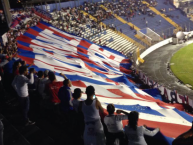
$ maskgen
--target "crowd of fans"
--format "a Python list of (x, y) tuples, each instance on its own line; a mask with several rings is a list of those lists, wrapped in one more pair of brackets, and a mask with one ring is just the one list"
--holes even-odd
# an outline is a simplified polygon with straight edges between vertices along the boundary
[(0, 23), (5, 23), (5, 18), (4, 13), (1, 13), (0, 11)]
[[(117, 114), (123, 113), (127, 115), (114, 115), (115, 109), (114, 104), (109, 104), (107, 107), (107, 111), (110, 113), (104, 119), (104, 124), (102, 124), (101, 119), (101, 114), (104, 114), (102, 105), (95, 95), (95, 90), (93, 86), (87, 86), (86, 91), (87, 98), (85, 101), (81, 101), (81, 96), (83, 92), (78, 88), (75, 89), (73, 94), (70, 88), (72, 85), (70, 80), (63, 74), (59, 74), (64, 77), (64, 82), (57, 81), (56, 77), (54, 73), (48, 70), (40, 71), (36, 72), (34, 68), (33, 69), (33, 64), (27, 65), (26, 62), (18, 58), (17, 57), (17, 47), (16, 38), (22, 34), (30, 27), (36, 25), (40, 18), (36, 16), (32, 13), (26, 9), (26, 11), (14, 12), (13, 15), (19, 13), (19, 16), (24, 16), (31, 19), (25, 23), (22, 21), (14, 28), (9, 30), (7, 33), (8, 42), (4, 45), (0, 45), (0, 86), (1, 100), (6, 100), (6, 96), (8, 91), (13, 93), (20, 104), (22, 116), (21, 121), (24, 126), (33, 125), (36, 123), (30, 120), (28, 116), (29, 109), (31, 104), (29, 98), (33, 96), (38, 107), (40, 112), (44, 111), (48, 109), (53, 116), (63, 118), (65, 122), (72, 126), (73, 128), (76, 127), (76, 130), (80, 136), (83, 136), (84, 144), (96, 144), (100, 145), (105, 144), (111, 145), (117, 137), (119, 139), (121, 144), (127, 144), (126, 136), (128, 136), (128, 140), (131, 142), (144, 142), (143, 134), (147, 134), (143, 130), (140, 138), (132, 138), (130, 137), (133, 132), (137, 134), (138, 130), (137, 126), (138, 116), (138, 112), (134, 112), (128, 113), (117, 109)], [(133, 124), (130, 123), (126, 129), (127, 130), (124, 134), (122, 120), (128, 120), (128, 117), (131, 121), (133, 119)], [(81, 19), (82, 15), (72, 9), (69, 13), (74, 13), (78, 15), (80, 21), (85, 19)], [(104, 130), (104, 125), (106, 125), (108, 129), (108, 134), (105, 135)], [(64, 17), (64, 21), (68, 20), (68, 16)], [(78, 124), (76, 121), (77, 119), (80, 120)], [(142, 129), (147, 131), (144, 126)], [(0, 122), (0, 126), (2, 126), (2, 121)], [(0, 130), (3, 130), (3, 127), (1, 127)], [(156, 134), (158, 131), (156, 129)], [(134, 117), (131, 115), (134, 114)]]
[(85, 32), (85, 27), (82, 25), (84, 24), (88, 27), (92, 29), (92, 28), (96, 28), (98, 31), (94, 33), (93, 34), (97, 33), (97, 32), (101, 32), (104, 27), (101, 27), (98, 23), (91, 19), (90, 19), (88, 15), (87, 16), (83, 15), (84, 14), (80, 12), (80, 7), (71, 8), (67, 7), (69, 8), (62, 8), (61, 11), (55, 11), (53, 14), (54, 19), (51, 22), (53, 25), (54, 26), (63, 30), (67, 32), (73, 33), (79, 36), (83, 37), (83, 33)]
[[(30, 120), (28, 114), (31, 103), (29, 98), (33, 96), (40, 112), (44, 112), (45, 110), (49, 110), (50, 114), (56, 118), (58, 118), (68, 124), (74, 129), (76, 128), (77, 134), (83, 137), (84, 143), (86, 145), (90, 144), (99, 145), (111, 145), (118, 139), (121, 145), (125, 145), (129, 143), (131, 145), (147, 145), (143, 135), (153, 136), (158, 133), (160, 129), (158, 128), (152, 131), (148, 130), (146, 126), (138, 126), (139, 113), (135, 111), (128, 113), (121, 110), (117, 110), (115, 115), (115, 108), (113, 104), (108, 104), (106, 109), (109, 115), (105, 116), (104, 109), (101, 104), (95, 93), (95, 88), (92, 86), (87, 86), (85, 93), (87, 97), (83, 102), (81, 98), (83, 92), (78, 88), (74, 89), (74, 92), (71, 91), (72, 83), (64, 74), (60, 74), (64, 79), (64, 81), (57, 81), (56, 77), (54, 72), (47, 70), (41, 70), (37, 72), (33, 67), (33, 64), (27, 65), (25, 61), (17, 58), (17, 47), (16, 38), (25, 32), (29, 27), (34, 26), (42, 19), (28, 10), (25, 11), (13, 12), (13, 14), (19, 14), (31, 19), (25, 23), (22, 20), (14, 29), (10, 29), (7, 34), (8, 42), (4, 45), (0, 44), (0, 89), (1, 97), (0, 99), (5, 100), (6, 95), (6, 91), (15, 92), (15, 96), (20, 104), (22, 116), (21, 121), (24, 126), (34, 125), (36, 123)], [(84, 7), (85, 11), (95, 16), (99, 22), (105, 19), (112, 18), (111, 12), (112, 12), (118, 15), (123, 15), (129, 18), (136, 16), (136, 11), (140, 11), (140, 13), (145, 14), (148, 8), (140, 2), (142, 1), (136, 1), (132, 0), (122, 4), (124, 5), (106, 3), (105, 6), (110, 10), (108, 14), (96, 4), (86, 4)], [(68, 30), (69, 26), (79, 27), (79, 24), (86, 23), (93, 27), (98, 27), (97, 22), (90, 20), (89, 17), (83, 15), (80, 11), (84, 6), (72, 9), (68, 8), (56, 13), (60, 15), (59, 21), (66, 23), (66, 26), (62, 25), (63, 30)], [(122, 120), (129, 120), (128, 125), (123, 129)], [(51, 22), (56, 27), (60, 28), (60, 23), (55, 23), (56, 19)], [(1, 120), (0, 122), (0, 136), (3, 129)], [(105, 127), (107, 127), (107, 133), (103, 132)], [(157, 2), (149, 2), (154, 6)], [(81, 32), (77, 32), (77, 35), (81, 36)], [(75, 21), (77, 22), (75, 24), (70, 22)], [(84, 31), (83, 26), (80, 30)], [(100, 119), (104, 117), (104, 121)], [(65, 15), (62, 14), (64, 11)]]

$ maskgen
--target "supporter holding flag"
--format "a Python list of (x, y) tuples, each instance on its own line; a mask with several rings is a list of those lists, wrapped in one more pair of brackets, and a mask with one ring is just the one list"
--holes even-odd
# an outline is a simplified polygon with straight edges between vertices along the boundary
[(191, 129), (177, 137), (172, 143), (172, 145), (192, 145), (193, 143), (193, 122), (192, 120), (192, 125)]
[(107, 145), (113, 145), (116, 139), (119, 139), (120, 143), (120, 145), (125, 145), (125, 135), (123, 131), (123, 127), (122, 120), (128, 120), (128, 115), (130, 114), (126, 112), (121, 110), (117, 110), (117, 112), (118, 114), (122, 113), (126, 115), (117, 115), (114, 114), (115, 110), (115, 108), (113, 104), (108, 104), (107, 109), (107, 110), (109, 114), (110, 115), (105, 116), (104, 121), (105, 125), (106, 124), (108, 131), (108, 133), (106, 137), (107, 137)]
[(147, 145), (147, 144), (144, 138), (144, 135), (152, 136), (156, 135), (159, 131), (161, 129), (157, 128), (155, 130), (151, 131), (146, 128), (146, 126), (140, 126), (136, 125), (138, 124), (139, 113), (135, 111), (131, 111), (133, 112), (130, 112), (129, 117), (129, 122), (128, 126), (125, 126), (125, 133), (128, 139), (129, 143), (129, 145)]
[(83, 113), (84, 117), (85, 124), (84, 137), (84, 144), (87, 145), (105, 145), (105, 137), (103, 127), (101, 122), (101, 118), (100, 117), (99, 112), (103, 113), (103, 107), (102, 107), (100, 102), (99, 101), (96, 97), (95, 94), (95, 90), (93, 86), (88, 86), (86, 89), (87, 99), (84, 101), (80, 103), (79, 108)]
[(51, 103), (52, 101), (53, 105), (58, 105), (60, 103), (60, 99), (58, 97), (58, 92), (61, 87), (62, 87), (63, 83), (62, 81), (57, 81), (56, 77), (54, 73), (55, 72), (49, 72), (48, 76), (49, 78), (50, 83), (47, 84), (47, 89), (46, 91), (49, 96), (50, 94)]
[[(60, 101), (58, 94), (59, 96), (59, 91), (62, 86), (63, 86), (63, 82), (61, 81), (57, 81), (56, 77), (54, 73), (54, 72), (49, 71), (51, 72), (48, 73), (49, 80), (50, 82), (46, 85), (46, 89), (45, 90), (46, 94), (50, 97), (49, 100), (50, 107), (49, 108), (51, 112), (55, 117), (53, 118), (54, 117), (50, 118), (55, 120), (52, 121), (59, 121), (61, 120), (57, 117), (59, 117), (61, 113), (60, 112), (60, 107), (61, 99)], [(67, 79), (65, 75), (61, 74), (59, 74), (65, 78), (64, 82)]]
[(19, 97), (23, 113), (23, 118), (25, 125), (32, 125), (36, 123), (31, 121), (28, 118), (28, 113), (30, 105), (29, 98), (28, 88), (28, 84), (33, 84), (34, 82), (34, 73), (35, 73), (34, 69), (31, 69), (30, 75), (30, 79), (27, 78), (28, 72), (28, 68), (25, 66), (21, 66), (19, 69), (19, 71), (20, 75), (15, 76), (15, 77), (12, 83), (13, 88), (15, 89)]

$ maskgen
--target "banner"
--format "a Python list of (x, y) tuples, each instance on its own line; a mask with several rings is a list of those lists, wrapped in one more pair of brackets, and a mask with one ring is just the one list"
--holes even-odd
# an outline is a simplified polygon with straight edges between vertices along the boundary
[(37, 15), (46, 20), (50, 21), (52, 19), (52, 15), (49, 13), (43, 10), (36, 7), (31, 10)]
[(152, 88), (156, 88), (160, 90), (162, 96), (163, 95), (164, 95), (166, 100), (170, 102), (171, 103), (173, 103), (186, 104), (192, 107), (193, 109), (193, 99), (190, 99), (188, 96), (184, 95), (178, 94), (176, 90), (173, 91), (168, 89), (163, 86), (158, 84), (158, 83), (151, 80), (149, 80), (149, 79), (146, 75), (145, 76), (143, 72), (139, 71), (139, 76), (141, 80), (142, 80), (144, 84), (146, 84)]
[(7, 33), (6, 33), (2, 35), (3, 45), (5, 46), (8, 41), (7, 37)]

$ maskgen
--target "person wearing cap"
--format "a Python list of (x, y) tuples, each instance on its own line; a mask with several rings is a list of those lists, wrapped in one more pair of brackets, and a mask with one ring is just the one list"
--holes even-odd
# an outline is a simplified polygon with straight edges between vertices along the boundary
[[(115, 140), (118, 139), (119, 139), (120, 143), (120, 145), (125, 145), (126, 143), (125, 139), (125, 135), (123, 131), (123, 127), (122, 120), (128, 120), (128, 115), (130, 114), (126, 112), (121, 110), (117, 110), (117, 115), (114, 114), (115, 110), (115, 106), (112, 104), (108, 104), (107, 106), (107, 110), (109, 114), (110, 115), (105, 116), (104, 121), (105, 125), (106, 124), (108, 131), (108, 133), (106, 137), (107, 137), (107, 145), (111, 145), (114, 144)], [(118, 114), (122, 113), (125, 115), (120, 115)]]
[(103, 108), (101, 105), (100, 101), (96, 98), (95, 94), (95, 90), (93, 86), (88, 86), (86, 89), (87, 98), (86, 100), (81, 102), (79, 106), (79, 111), (83, 111), (82, 112), (84, 116), (85, 125), (84, 136), (84, 144), (87, 145), (91, 145), (89, 144), (96, 145), (105, 145), (106, 143), (104, 131), (103, 126), (101, 122), (101, 118), (100, 117), (99, 112), (103, 114)]
[(74, 90), (72, 104), (73, 104), (73, 108), (77, 113), (78, 111), (78, 107), (80, 102), (80, 98), (81, 98), (83, 92), (82, 92), (80, 88), (77, 88)]

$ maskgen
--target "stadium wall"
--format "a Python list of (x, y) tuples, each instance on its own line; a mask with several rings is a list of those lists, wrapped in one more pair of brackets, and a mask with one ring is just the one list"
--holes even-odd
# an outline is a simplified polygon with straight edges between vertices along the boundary
[(145, 31), (146, 33), (143, 32), (144, 28), (141, 32), (141, 30), (137, 31), (137, 35), (138, 35), (143, 39), (147, 40), (149, 43), (150, 45), (152, 41), (152, 37), (151, 39), (147, 34), (147, 30)]
[(160, 35), (159, 35), (149, 28), (145, 28), (147, 29), (147, 34), (146, 35), (150, 37), (151, 39), (152, 37), (152, 40), (157, 42), (160, 41)]
[[(159, 49), (159, 48), (172, 42), (172, 38), (168, 38), (168, 39), (162, 41), (158, 43), (157, 43), (154, 45), (145, 50), (140, 56), (141, 59), (145, 58), (146, 56), (157, 49)], [(139, 61), (137, 59), (136, 64), (139, 65)]]
[(171, 103), (177, 103), (181, 104), (188, 105), (193, 109), (193, 99), (190, 99), (188, 96), (179, 94), (178, 95), (177, 91), (172, 91), (161, 85), (157, 82), (150, 80), (143, 72), (139, 71), (139, 75), (141, 80), (142, 80), (144, 84), (146, 84), (152, 88), (156, 88), (160, 90), (162, 96), (163, 95), (164, 95), (166, 100)]

